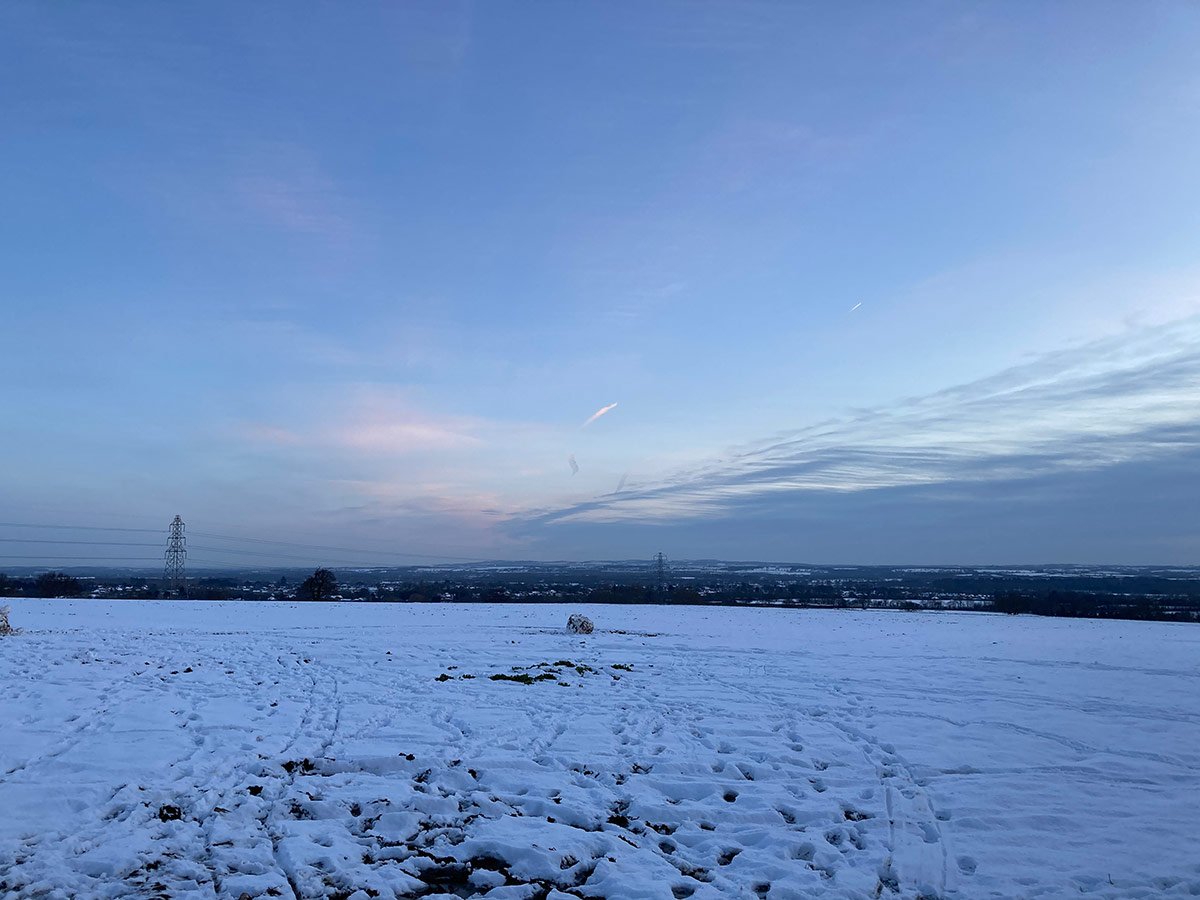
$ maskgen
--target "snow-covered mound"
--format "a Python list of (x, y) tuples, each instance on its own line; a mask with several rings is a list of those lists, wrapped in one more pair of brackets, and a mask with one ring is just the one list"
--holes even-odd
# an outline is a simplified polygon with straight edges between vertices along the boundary
[(591, 619), (581, 614), (573, 614), (568, 618), (567, 627), (568, 631), (575, 634), (591, 634), (594, 630), (594, 625)]
[(14, 601), (23, 632), (0, 642), (0, 895), (7, 897), (313, 897), (662, 898), (1170, 897), (1200, 894), (1196, 797), (1200, 795), (1200, 627), (951, 614), (631, 607), (602, 611), (623, 628), (582, 639), (562, 630), (566, 607), (59, 601)]

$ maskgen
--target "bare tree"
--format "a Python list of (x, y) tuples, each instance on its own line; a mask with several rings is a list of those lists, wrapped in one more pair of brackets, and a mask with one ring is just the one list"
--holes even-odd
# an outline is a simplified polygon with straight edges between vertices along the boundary
[(330, 569), (322, 567), (315, 570), (313, 574), (304, 580), (297, 590), (296, 596), (297, 600), (320, 601), (326, 601), (334, 599), (338, 592), (338, 585), (335, 575)]

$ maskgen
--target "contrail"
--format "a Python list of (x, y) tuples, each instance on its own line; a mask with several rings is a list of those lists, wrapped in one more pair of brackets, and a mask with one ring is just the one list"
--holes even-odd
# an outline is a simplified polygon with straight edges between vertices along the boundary
[(592, 423), (610, 411), (618, 405), (616, 401), (601, 408), (589, 417), (581, 426), (581, 428), (585, 428)]
[(572, 475), (578, 474), (579, 467), (575, 458), (574, 454), (570, 454), (568, 461), (570, 466), (572, 470)]
[(852, 307), (850, 311), (852, 312), (856, 310), (862, 306), (863, 304), (864, 303), (860, 302), (853, 307)]
[(625, 486), (628, 476), (629, 472), (625, 472), (621, 477), (614, 493), (620, 493)]

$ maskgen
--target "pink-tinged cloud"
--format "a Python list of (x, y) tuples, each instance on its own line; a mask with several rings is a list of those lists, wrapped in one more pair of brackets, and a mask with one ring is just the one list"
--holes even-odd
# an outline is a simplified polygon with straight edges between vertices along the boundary
[(385, 455), (402, 455), (408, 453), (455, 450), (481, 446), (484, 442), (474, 432), (478, 425), (466, 419), (440, 419), (398, 412), (387, 417), (374, 415), (362, 418), (351, 418), (324, 427), (288, 428), (266, 423), (253, 423), (241, 426), (238, 432), (253, 443), (278, 447), (300, 447), (339, 448), (354, 452)]
[(307, 442), (304, 437), (288, 429), (268, 424), (258, 423), (251, 423), (240, 427), (239, 431), (242, 436), (247, 438), (254, 443), (281, 446), (298, 446)]
[(358, 422), (334, 431), (331, 436), (333, 443), (358, 450), (378, 452), (400, 453), (427, 450), (451, 450), (481, 445), (483, 441), (468, 431), (469, 426), (462, 422), (424, 420), (406, 418), (394, 421), (374, 421)]
[(240, 147), (234, 159), (235, 172), (231, 173), (233, 194), (236, 204), (266, 224), (282, 230), (340, 243), (350, 238), (355, 230), (346, 197), (338, 183), (327, 171), (313, 152), (304, 146), (287, 142), (261, 142)]
[(239, 434), (255, 443), (281, 447), (294, 447), (341, 451), (348, 457), (360, 456), (381, 457), (443, 453), (481, 447), (495, 435), (496, 423), (472, 417), (448, 414), (422, 409), (403, 391), (369, 384), (350, 386), (330, 395), (307, 399), (301, 419), (294, 412), (283, 422), (256, 422), (241, 426)]
[(273, 176), (257, 175), (238, 179), (236, 192), (247, 209), (273, 225), (289, 231), (329, 238), (343, 238), (350, 229), (347, 219), (333, 208), (335, 201), (332, 189), (310, 183), (296, 182)]

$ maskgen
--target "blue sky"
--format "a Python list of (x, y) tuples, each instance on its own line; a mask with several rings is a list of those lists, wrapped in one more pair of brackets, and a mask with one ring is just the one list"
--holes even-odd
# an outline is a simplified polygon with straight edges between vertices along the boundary
[[(1069, 562), (1194, 563), (1200, 560), (1200, 503), (1193, 504), (1200, 412), (1200, 9), (1194, 3), (524, 4), (16, 4), (0, 6), (0, 325), (0, 505), (8, 522), (160, 528), (177, 512), (199, 531), (417, 553), (513, 558), (712, 557), (830, 562)], [(0, 544), (10, 557), (64, 547)], [(0, 537), (30, 539), (47, 533), (7, 527)]]

